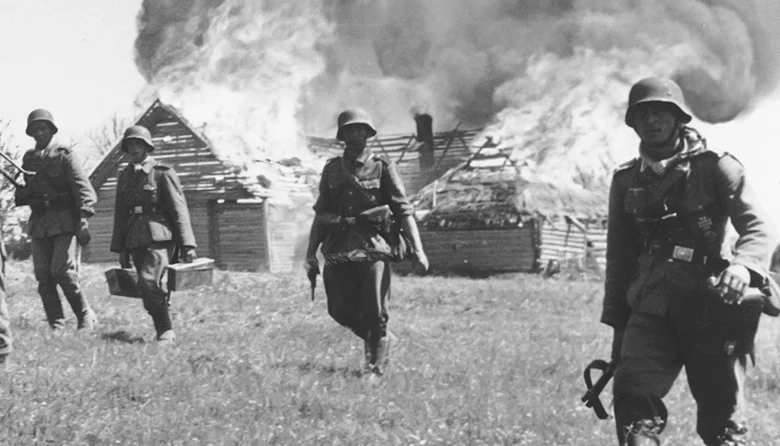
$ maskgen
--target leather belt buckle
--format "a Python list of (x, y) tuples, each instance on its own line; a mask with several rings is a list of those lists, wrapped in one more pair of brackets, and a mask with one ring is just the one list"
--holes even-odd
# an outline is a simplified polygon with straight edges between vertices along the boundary
[(133, 210), (133, 213), (136, 214), (143, 214), (143, 206), (135, 206)]
[(676, 245), (675, 244), (672, 255), (672, 259), (681, 260), (689, 263), (693, 261), (694, 249), (682, 246)]

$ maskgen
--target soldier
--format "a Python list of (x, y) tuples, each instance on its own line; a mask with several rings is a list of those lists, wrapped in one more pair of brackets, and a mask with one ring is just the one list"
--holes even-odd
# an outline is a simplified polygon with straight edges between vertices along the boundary
[(5, 247), (1, 239), (0, 242), (0, 365), (5, 363), (8, 356), (12, 350), (12, 335), (10, 327), (10, 321), (6, 299), (5, 264), (7, 257)]
[(28, 225), (28, 233), (32, 240), (32, 253), (35, 275), (48, 322), (53, 330), (64, 329), (64, 314), (57, 289), (59, 285), (77, 318), (77, 328), (92, 330), (96, 322), (95, 314), (88, 303), (79, 284), (80, 248), (90, 242), (88, 219), (93, 216), (96, 194), (83, 168), (83, 164), (74, 151), (58, 143), (54, 137), (58, 130), (51, 114), (45, 110), (38, 109), (31, 112), (28, 117), (26, 133), (35, 140), (35, 148), (27, 151), (23, 157), (22, 168), (35, 174), (25, 176), (25, 186), (16, 190), (15, 201), (17, 206), (30, 205), (31, 213)]
[(158, 345), (168, 345), (176, 342), (170, 315), (168, 293), (163, 287), (162, 278), (167, 266), (177, 260), (190, 264), (195, 257), (196, 244), (191, 225), (188, 209), (178, 176), (172, 167), (159, 162), (149, 155), (155, 149), (149, 129), (137, 124), (127, 129), (123, 137), (121, 149), (127, 154), (129, 164), (119, 175), (117, 185), (113, 233), (110, 250), (119, 254), (119, 263), (124, 268), (131, 268), (131, 260), (138, 274), (138, 285), (142, 295), (144, 307), (153, 319)]
[(367, 371), (374, 376), (382, 375), (389, 356), (391, 344), (395, 337), (387, 328), (388, 314), (386, 301), (390, 288), (390, 265), (391, 247), (373, 226), (361, 224), (360, 213), (380, 205), (388, 205), (392, 213), (412, 240), (415, 267), (424, 272), (429, 267), (413, 215), (413, 208), (406, 197), (403, 182), (397, 167), (390, 159), (373, 154), (365, 142), (376, 134), (368, 114), (361, 109), (343, 111), (338, 118), (337, 139), (345, 143), (344, 155), (328, 161), (323, 170), (319, 188), (319, 196), (314, 208), (316, 215), (312, 224), (307, 254), (307, 274), (311, 280), (315, 280), (320, 268), (315, 254), (321, 243), (325, 262), (323, 280), (327, 297), (329, 314), (338, 323), (349, 328), (363, 340)]
[[(617, 365), (613, 391), (617, 433), (620, 445), (657, 445), (669, 415), (662, 400), (684, 366), (691, 391), (697, 405), (697, 432), (706, 445), (745, 445), (744, 384), (747, 357), (754, 354), (753, 344), (761, 308), (735, 304), (748, 286), (762, 288), (770, 284), (767, 270), (775, 236), (752, 190), (742, 165), (731, 155), (708, 150), (704, 137), (687, 125), (692, 119), (684, 104), (680, 87), (668, 78), (647, 78), (636, 83), (630, 91), (625, 121), (640, 136), (639, 156), (616, 169), (610, 189), (605, 290), (601, 321), (614, 329), (612, 358)], [(734, 253), (722, 248), (729, 219), (739, 235)]]

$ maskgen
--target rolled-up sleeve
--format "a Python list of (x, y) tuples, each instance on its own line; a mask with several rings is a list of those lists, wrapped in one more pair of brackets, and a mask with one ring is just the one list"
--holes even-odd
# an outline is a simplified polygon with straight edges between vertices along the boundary
[(389, 205), (395, 216), (398, 218), (414, 214), (414, 207), (408, 199), (406, 195), (403, 179), (397, 166), (393, 161), (386, 165), (386, 169), (383, 169), (381, 181), (382, 192), (385, 203)]

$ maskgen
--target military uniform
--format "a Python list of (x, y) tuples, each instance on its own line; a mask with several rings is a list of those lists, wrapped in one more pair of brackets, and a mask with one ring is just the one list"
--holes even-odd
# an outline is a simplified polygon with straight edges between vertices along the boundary
[(12, 337), (9, 314), (6, 299), (6, 286), (5, 273), (6, 249), (0, 240), (0, 327), (0, 363), (4, 362), (5, 359), (12, 350)]
[[(328, 311), (332, 318), (366, 341), (385, 337), (388, 318), (386, 301), (390, 288), (390, 266), (388, 261), (391, 251), (386, 240), (382, 238), (373, 227), (359, 225), (347, 225), (332, 229), (323, 242), (321, 250), (326, 262), (323, 271), (323, 279), (328, 299)], [(389, 205), (396, 219), (404, 218), (412, 214), (413, 208), (406, 197), (403, 182), (396, 165), (386, 158), (374, 154), (367, 147), (358, 158), (337, 157), (330, 160), (324, 167), (319, 187), (319, 197), (313, 208), (318, 215), (331, 214), (345, 218), (352, 218), (369, 209), (381, 205)]]
[[(619, 437), (625, 438), (624, 427), (647, 429), (660, 433), (666, 424), (667, 412), (662, 400), (684, 366), (692, 394), (698, 405), (697, 431), (707, 445), (736, 444), (746, 431), (742, 415), (744, 380), (747, 357), (753, 354), (753, 342), (761, 310), (754, 307), (729, 305), (708, 289), (706, 281), (731, 263), (746, 266), (751, 274), (751, 286), (765, 286), (774, 235), (745, 176), (743, 167), (733, 156), (708, 150), (704, 139), (693, 129), (685, 126), (683, 133), (684, 148), (670, 160), (665, 172), (657, 174), (641, 157), (625, 164), (615, 172), (610, 189), (605, 294), (601, 322), (625, 331), (614, 383), (615, 411)], [(740, 235), (734, 254), (724, 250), (724, 238), (729, 220)], [(635, 423), (650, 421), (652, 426), (640, 426)]]
[(174, 260), (174, 252), (177, 247), (196, 247), (185, 197), (178, 177), (171, 167), (161, 163), (148, 155), (140, 165), (129, 164), (119, 175), (117, 185), (113, 233), (110, 250), (119, 253), (129, 251), (138, 274), (138, 284), (141, 291), (145, 309), (152, 317), (158, 337), (165, 332), (171, 330), (171, 321), (168, 306), (168, 292), (163, 288), (162, 277), (168, 264)]
[(35, 276), (39, 283), (38, 290), (41, 296), (48, 321), (52, 328), (61, 328), (64, 323), (63, 310), (56, 287), (59, 285), (82, 326), (85, 318), (93, 314), (79, 285), (78, 245), (76, 234), (80, 228), (80, 220), (93, 216), (96, 194), (83, 167), (83, 163), (72, 150), (58, 144), (52, 139), (48, 146), (42, 149), (32, 149), (24, 154), (22, 168), (36, 173), (25, 177), (26, 185), (23, 190), (17, 191), (16, 202), (17, 206), (30, 205), (31, 214), (28, 224), (28, 233), (32, 240), (32, 252)]

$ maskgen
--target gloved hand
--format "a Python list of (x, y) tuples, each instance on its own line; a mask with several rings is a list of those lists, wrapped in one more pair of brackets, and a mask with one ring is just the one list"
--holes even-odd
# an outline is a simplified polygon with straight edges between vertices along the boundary
[(121, 267), (125, 269), (128, 269), (132, 267), (131, 262), (131, 258), (130, 251), (128, 250), (123, 250), (123, 251), (119, 253), (119, 262)]
[(79, 228), (76, 237), (77, 237), (77, 241), (80, 246), (86, 246), (91, 241), (91, 237), (89, 229), (88, 221), (85, 219), (81, 219)]
[(197, 258), (194, 247), (185, 246), (181, 246), (180, 249), (180, 261), (183, 263), (192, 263), (195, 258)]

